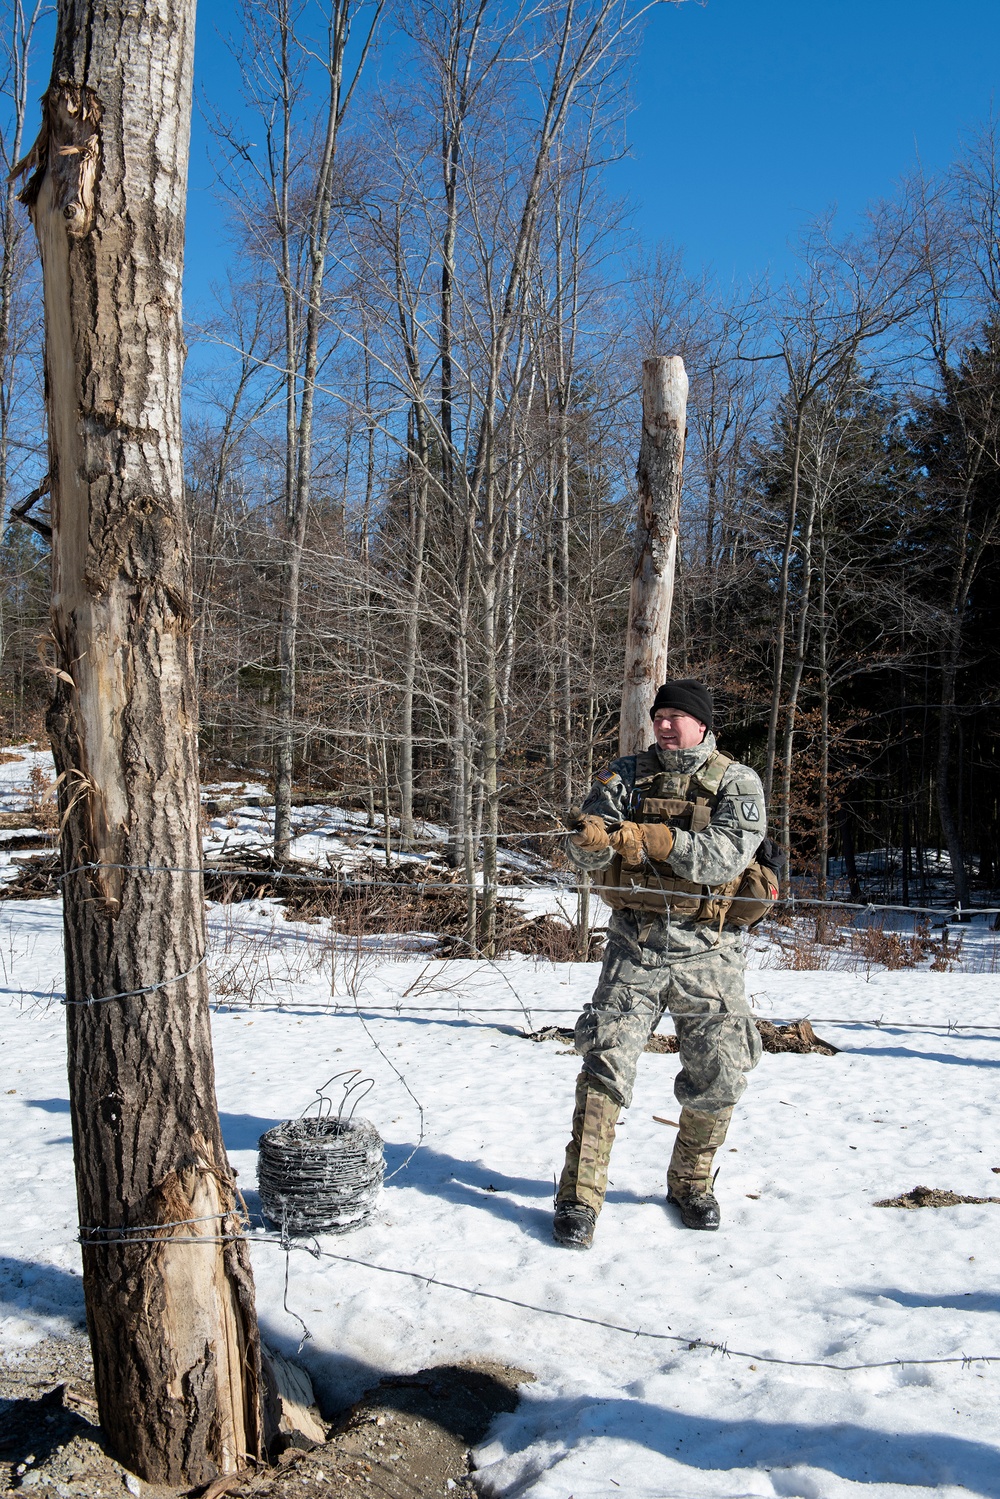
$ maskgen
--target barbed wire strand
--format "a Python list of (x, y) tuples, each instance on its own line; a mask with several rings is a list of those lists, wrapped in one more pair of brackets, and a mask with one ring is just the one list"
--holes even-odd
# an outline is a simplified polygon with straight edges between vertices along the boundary
[[(350, 875), (320, 874), (285, 869), (223, 868), (209, 864), (196, 866), (158, 866), (142, 864), (92, 862), (74, 866), (53, 877), (57, 884), (75, 874), (111, 870), (141, 873), (209, 874), (215, 878), (254, 878), (265, 882), (285, 879), (338, 887), (348, 892), (358, 889), (386, 890), (400, 889), (422, 894), (430, 890), (457, 891), (483, 888), (483, 881), (445, 880), (410, 880), (352, 879)], [(794, 894), (774, 897), (773, 906), (791, 906), (826, 907), (840, 910), (865, 912), (884, 911), (902, 914), (947, 916), (957, 923), (976, 916), (1000, 915), (1000, 907), (963, 905), (960, 901), (937, 905), (919, 905), (813, 897)], [(573, 893), (585, 888), (580, 880), (555, 881), (550, 878), (536, 884), (496, 883), (494, 890), (549, 889)], [(620, 893), (630, 893), (633, 886), (603, 886), (596, 889), (590, 884), (589, 889), (599, 897), (602, 889)], [(734, 903), (760, 904), (760, 896), (725, 896)]]
[[(1000, 1026), (984, 1022), (918, 1022), (903, 1018), (828, 1017), (797, 1014), (793, 1016), (766, 1014), (755, 1010), (754, 1017), (775, 1024), (794, 1024), (804, 1019), (813, 1025), (857, 1026), (866, 1028), (953, 1032), (968, 1031), (1000, 1032)], [(408, 1012), (418, 1015), (429, 1014), (447, 1014), (453, 1016), (468, 1016), (479, 1019), (481, 1014), (523, 1014), (523, 1008), (496, 1006), (486, 1003), (480, 1005), (416, 1006), (401, 1002), (382, 1006), (375, 1004), (362, 1004), (357, 1007), (367, 1013), (398, 1015)], [(241, 1006), (223, 1000), (213, 1001), (212, 1008), (218, 1012), (247, 1013), (296, 1012), (303, 1009), (313, 1009), (340, 1018), (356, 1016), (355, 1006), (331, 1006), (329, 1002), (293, 999), (271, 1003), (250, 1001)], [(554, 1007), (531, 1004), (530, 1009), (534, 1015), (579, 1015), (581, 1004)]]
[[(892, 1367), (959, 1364), (964, 1367), (976, 1362), (1000, 1362), (1000, 1354), (967, 1355), (932, 1358), (894, 1358), (886, 1360), (846, 1364), (820, 1360), (790, 1359), (732, 1348), (727, 1343), (635, 1327), (533, 1303), (474, 1287), (467, 1286), (415, 1271), (377, 1263), (323, 1249), (317, 1245), (293, 1244), (294, 1248), (302, 1250), (317, 1258), (326, 1258), (383, 1273), (412, 1279), (475, 1298), (483, 1299), (546, 1316), (565, 1319), (643, 1339), (670, 1342), (686, 1346), (689, 1350), (704, 1349), (755, 1362), (799, 1368), (820, 1368), (843, 1372), (849, 1372)], [(270, 1243), (282, 1247), (279, 1238), (251, 1233), (247, 1243)]]
[(424, 1107), (410, 1087), (406, 1078), (371, 1032), (359, 1008), (356, 1004), (355, 1013), (372, 1045), (396, 1076), (417, 1109), (419, 1121), (417, 1141), (404, 1161), (385, 1177), (385, 1181), (390, 1181), (407, 1167), (423, 1141), (425, 1132), (425, 1114)]
[(209, 954), (206, 952), (189, 970), (165, 979), (131, 990), (83, 1000), (72, 1000), (63, 995), (60, 999), (61, 1006), (86, 1007), (112, 1002), (111, 1001), (137, 997), (154, 992), (171, 984), (177, 983), (193, 975), (208, 961)]
[(219, 1235), (170, 1236), (167, 1240), (155, 1236), (163, 1230), (178, 1227), (187, 1227), (206, 1222), (222, 1222), (237, 1215), (232, 1208), (220, 1213), (150, 1224), (103, 1226), (80, 1226), (77, 1241), (84, 1247), (101, 1247), (107, 1245), (124, 1245), (154, 1243), (219, 1243), (247, 1237), (246, 1233)]
[[(253, 999), (238, 1003), (223, 997), (209, 1001), (215, 1013), (295, 1013), (308, 1009), (336, 1018), (358, 1017), (364, 1025), (362, 1013), (391, 1016), (444, 1014), (454, 1017), (470, 1017), (483, 1024), (490, 1024), (482, 1016), (519, 1015), (530, 1028), (532, 1015), (578, 1015), (581, 1007), (579, 1003), (555, 1006), (540, 1005), (523, 1000), (519, 999), (517, 1007), (492, 1004), (488, 1000), (472, 1004), (425, 1005), (409, 1003), (403, 997), (386, 1004), (353, 1002), (348, 1006), (335, 1000), (313, 1000), (297, 997), (269, 1002)], [(882, 1029), (953, 1033), (966, 1032), (1000, 1032), (1000, 1025), (984, 1021), (919, 1021), (906, 1017), (863, 1017), (767, 1014), (755, 1010), (756, 1017), (774, 1024), (793, 1024), (805, 1019), (811, 1024)], [(55, 989), (46, 992), (21, 990), (0, 990), (23, 1002), (27, 997), (66, 1005), (65, 996)], [(142, 989), (106, 997), (93, 1003), (151, 992), (164, 985), (154, 984)], [(372, 1036), (368, 1037), (390, 1066), (394, 1065)], [(849, 976), (860, 970), (834, 970)], [(187, 975), (179, 975), (163, 984), (177, 981)], [(506, 975), (502, 975), (509, 987), (513, 987)], [(87, 1004), (87, 1000), (69, 1003)], [(210, 953), (202, 962), (211, 960)]]
[[(733, 1348), (726, 1342), (627, 1325), (534, 1303), (396, 1266), (389, 1266), (320, 1248), (314, 1237), (311, 1243), (299, 1243), (285, 1233), (278, 1235), (262, 1233), (156, 1237), (154, 1232), (232, 1216), (231, 1212), (199, 1218), (176, 1220), (154, 1225), (136, 1225), (136, 1231), (150, 1231), (150, 1238), (135, 1238), (128, 1229), (125, 1236), (94, 1241), (77, 1238), (77, 1242), (93, 1248), (98, 1244), (151, 1244), (159, 1246), (220, 1243), (240, 1239), (250, 1246), (263, 1245), (280, 1249), (286, 1255), (282, 1306), (304, 1329), (299, 1349), (314, 1336), (300, 1316), (288, 1306), (290, 1252), (294, 1249), (306, 1252), (316, 1259), (329, 1259), (377, 1272), (415, 1280), (444, 1289), (542, 1315), (571, 1321), (643, 1339), (675, 1343), (693, 1351), (702, 1349), (758, 1363), (799, 1368), (820, 1368), (843, 1373), (893, 1367), (946, 1365), (1000, 1362), (1000, 1353), (922, 1358), (899, 1357), (877, 1361), (861, 1361), (848, 1364), (819, 1360), (791, 1359)], [(80, 1233), (122, 1233), (121, 1229), (81, 1228)]]

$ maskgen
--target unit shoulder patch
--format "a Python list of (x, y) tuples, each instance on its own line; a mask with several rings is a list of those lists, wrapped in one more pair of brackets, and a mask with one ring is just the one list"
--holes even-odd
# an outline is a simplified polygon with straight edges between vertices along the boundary
[(758, 795), (741, 795), (734, 799), (739, 822), (745, 828), (751, 831), (762, 831), (765, 823), (765, 813), (763, 799)]

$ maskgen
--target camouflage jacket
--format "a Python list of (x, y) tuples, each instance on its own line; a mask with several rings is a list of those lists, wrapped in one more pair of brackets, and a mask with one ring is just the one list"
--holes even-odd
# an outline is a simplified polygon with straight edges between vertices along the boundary
[[(717, 887), (737, 878), (752, 860), (766, 832), (766, 811), (762, 785), (756, 771), (735, 761), (726, 768), (709, 826), (699, 833), (677, 828), (668, 866), (679, 878)], [(617, 758), (599, 775), (582, 806), (583, 813), (600, 816), (610, 832), (627, 820), (627, 804), (635, 779), (635, 756)], [(700, 745), (690, 750), (666, 751), (653, 748), (664, 771), (693, 776), (716, 750), (716, 739), (709, 731)], [(567, 855), (579, 868), (592, 872), (606, 868), (612, 862), (612, 850), (582, 851), (567, 839)]]

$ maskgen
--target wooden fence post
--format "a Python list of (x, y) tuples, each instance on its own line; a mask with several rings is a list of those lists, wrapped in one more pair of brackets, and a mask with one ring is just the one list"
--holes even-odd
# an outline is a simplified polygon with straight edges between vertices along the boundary
[(635, 557), (630, 596), (619, 741), (620, 755), (634, 754), (646, 748), (651, 740), (649, 710), (658, 686), (665, 678), (677, 548), (685, 437), (688, 379), (682, 358), (670, 355), (643, 360), (643, 426), (637, 475), (638, 489)]

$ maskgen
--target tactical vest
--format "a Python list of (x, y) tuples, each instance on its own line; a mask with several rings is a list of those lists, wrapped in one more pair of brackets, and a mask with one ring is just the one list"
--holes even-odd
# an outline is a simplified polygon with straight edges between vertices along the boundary
[[(713, 887), (680, 878), (665, 864), (646, 858), (640, 868), (623, 865), (621, 855), (616, 853), (610, 865), (592, 877), (601, 898), (614, 910), (625, 909), (660, 914), (664, 912), (722, 925), (743, 875), (722, 886)], [(709, 826), (724, 776), (733, 759), (716, 749), (695, 773), (663, 772), (656, 751), (648, 750), (636, 755), (635, 781), (625, 808), (625, 817), (634, 823), (654, 822), (696, 833)]]

